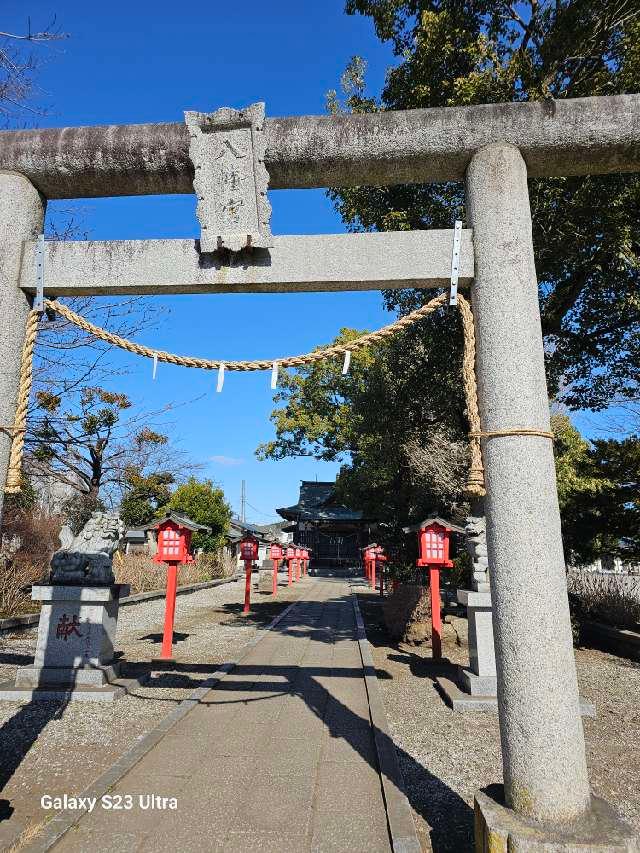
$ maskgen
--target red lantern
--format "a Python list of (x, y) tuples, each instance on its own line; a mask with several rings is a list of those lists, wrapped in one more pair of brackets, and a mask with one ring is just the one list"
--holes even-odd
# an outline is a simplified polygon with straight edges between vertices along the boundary
[(374, 568), (372, 584), (372, 588), (375, 589), (375, 573), (376, 567), (379, 567), (380, 579), (380, 596), (384, 596), (384, 563), (388, 561), (388, 557), (384, 554), (384, 550), (382, 546), (378, 546), (373, 549), (374, 553), (373, 564)]
[(281, 560), (283, 556), (283, 547), (279, 544), (275, 543), (270, 546), (270, 560)]
[(193, 562), (193, 557), (190, 553), (190, 547), (192, 531), (170, 519), (166, 519), (157, 526), (158, 533), (157, 542), (157, 552), (153, 558), (155, 562), (180, 563)]
[(240, 541), (240, 555), (245, 564), (245, 593), (243, 613), (249, 613), (250, 607), (251, 577), (253, 562), (258, 559), (258, 540), (249, 533)]
[(277, 582), (278, 566), (283, 556), (283, 549), (281, 545), (277, 543), (275, 543), (270, 546), (270, 558), (273, 563), (272, 594), (275, 596), (277, 593)]
[(177, 586), (177, 564), (192, 563), (194, 558), (190, 552), (192, 533), (197, 531), (210, 532), (210, 528), (196, 523), (189, 519), (169, 511), (164, 519), (146, 529), (157, 531), (157, 551), (153, 558), (156, 563), (168, 563), (165, 614), (161, 659), (172, 660), (173, 631)]
[(420, 528), (419, 535), (419, 558), (416, 564), (421, 567), (440, 566), (450, 568), (454, 565), (449, 558), (449, 549), (451, 528), (434, 521)]
[(285, 551), (285, 558), (287, 561), (288, 583), (287, 581), (288, 586), (291, 586), (294, 581), (293, 572), (293, 567), (295, 556), (295, 547), (291, 545), (288, 545)]
[(302, 552), (300, 546), (295, 546), (294, 552), (295, 556), (294, 566), (295, 574), (295, 579), (296, 581), (300, 580), (301, 576), (301, 556)]
[(246, 535), (240, 543), (240, 556), (243, 561), (254, 561), (258, 559), (258, 549), (259, 545), (257, 539), (251, 535)]
[(451, 568), (453, 564), (449, 557), (450, 536), (452, 529), (436, 520), (431, 519), (421, 525), (419, 531), (419, 557), (417, 561), (417, 567), (427, 567), (429, 571), (429, 578), (432, 618), (432, 639), (433, 659), (441, 659), (441, 621), (440, 568)]
[(376, 545), (370, 545), (365, 548), (363, 554), (365, 573), (366, 578), (370, 580), (372, 575), (372, 566)]

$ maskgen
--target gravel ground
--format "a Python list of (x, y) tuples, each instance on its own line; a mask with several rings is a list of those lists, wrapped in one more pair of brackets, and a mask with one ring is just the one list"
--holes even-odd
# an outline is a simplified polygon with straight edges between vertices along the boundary
[[(277, 601), (253, 592), (252, 613), (245, 617), (241, 613), (244, 591), (244, 579), (177, 598), (175, 630), (178, 641), (174, 648), (178, 663), (170, 670), (154, 671), (148, 683), (136, 688), (116, 702), (110, 704), (37, 702), (22, 706), (9, 702), (0, 702), (0, 786), (4, 800), (0, 798), (0, 849), (6, 849), (19, 833), (24, 840), (31, 830), (47, 817), (39, 805), (42, 794), (77, 794), (85, 788), (183, 699), (220, 664), (236, 657), (243, 646), (285, 606), (299, 595), (300, 587), (281, 588)], [(118, 647), (130, 663), (149, 661), (159, 654), (165, 602), (158, 600), (121, 608), (118, 629)], [(30, 630), (0, 637), (0, 681), (13, 677), (17, 666), (32, 663), (37, 631)]]
[[(440, 853), (462, 853), (473, 850), (473, 798), (475, 790), (502, 780), (498, 718), (492, 714), (454, 712), (445, 705), (434, 687), (435, 670), (430, 660), (430, 649), (391, 646), (382, 622), (378, 596), (359, 591), (359, 599), (374, 657), (384, 702), (423, 849)], [(578, 649), (576, 655), (581, 694), (596, 705), (597, 719), (584, 719), (591, 784), (594, 792), (608, 800), (640, 833), (640, 664), (591, 649)], [(443, 656), (453, 663), (468, 663), (467, 648), (456, 643), (456, 631), (449, 625), (444, 635)], [(466, 620), (455, 620), (458, 634), (466, 639)]]

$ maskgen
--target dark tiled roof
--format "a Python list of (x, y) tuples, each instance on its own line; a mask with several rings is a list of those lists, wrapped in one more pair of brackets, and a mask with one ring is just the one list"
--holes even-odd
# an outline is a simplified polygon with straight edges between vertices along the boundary
[(263, 526), (257, 525), (253, 523), (245, 521), (244, 522), (234, 516), (230, 521), (230, 529), (228, 535), (229, 540), (241, 539), (245, 532), (253, 534), (257, 538), (262, 541), (271, 541), (274, 535), (269, 531), (265, 530)]
[(199, 524), (187, 517), (172, 511), (167, 511), (165, 515), (157, 521), (147, 526), (145, 529), (149, 530), (158, 528), (160, 524), (168, 520), (172, 521), (178, 525), (186, 528), (194, 532), (210, 532), (210, 528), (208, 526)]
[(296, 505), (275, 510), (287, 520), (311, 520), (352, 522), (362, 520), (363, 515), (361, 511), (352, 510), (336, 502), (335, 489), (335, 482), (321, 481), (301, 481), (299, 501)]
[(125, 541), (132, 542), (139, 542), (143, 543), (146, 542), (146, 528), (132, 528), (126, 530), (123, 537)]
[(425, 520), (416, 524), (403, 528), (403, 533), (418, 532), (421, 528), (433, 523), (437, 523), (452, 530), (454, 532), (464, 534), (466, 529), (450, 521), (437, 516), (433, 516)]
[(273, 522), (275, 523), (256, 525), (256, 528), (263, 533), (268, 534), (272, 534), (277, 535), (282, 532), (287, 523), (286, 521)]

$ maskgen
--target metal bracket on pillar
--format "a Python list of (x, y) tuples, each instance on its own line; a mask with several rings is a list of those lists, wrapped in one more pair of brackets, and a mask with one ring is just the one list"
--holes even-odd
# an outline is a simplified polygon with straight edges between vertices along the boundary
[(36, 293), (33, 302), (33, 309), (42, 313), (44, 310), (44, 259), (45, 241), (43, 233), (38, 236), (36, 247)]
[(462, 229), (462, 221), (455, 220), (452, 254), (451, 277), (449, 306), (457, 306), (457, 296), (459, 275)]

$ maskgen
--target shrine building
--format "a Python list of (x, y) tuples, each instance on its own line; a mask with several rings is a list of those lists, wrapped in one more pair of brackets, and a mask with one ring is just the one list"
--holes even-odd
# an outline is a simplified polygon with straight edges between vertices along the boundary
[(376, 521), (363, 517), (362, 511), (349, 508), (340, 502), (336, 495), (335, 481), (301, 481), (299, 500), (295, 505), (276, 509), (277, 513), (291, 523), (283, 530), (292, 533), (294, 543), (312, 549), (310, 570), (319, 571), (345, 570), (358, 564), (361, 556), (360, 549), (369, 543), (371, 535), (376, 527)]

